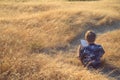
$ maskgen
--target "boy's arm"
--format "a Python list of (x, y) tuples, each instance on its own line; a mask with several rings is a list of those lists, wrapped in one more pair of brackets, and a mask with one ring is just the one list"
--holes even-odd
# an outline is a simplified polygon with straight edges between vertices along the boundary
[(80, 59), (83, 55), (84, 49), (80, 44), (79, 49), (79, 57)]
[(99, 46), (99, 58), (101, 58), (105, 52), (102, 46)]

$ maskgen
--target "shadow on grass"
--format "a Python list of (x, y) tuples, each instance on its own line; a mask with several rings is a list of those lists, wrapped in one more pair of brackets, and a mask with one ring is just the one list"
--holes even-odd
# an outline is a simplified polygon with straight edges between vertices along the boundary
[[(106, 25), (104, 24), (105, 25), (95, 26), (90, 23), (85, 23), (87, 24), (83, 26), (87, 28), (83, 30), (83, 32), (75, 36), (69, 43), (69, 45), (61, 46), (54, 46), (54, 48), (49, 47), (41, 49), (40, 47), (34, 48), (32, 49), (30, 53), (46, 53), (47, 54), (52, 53), (56, 53), (57, 50), (57, 52), (60, 51), (67, 52), (72, 50), (73, 54), (75, 51), (74, 47), (77, 46), (79, 46), (80, 42), (80, 39), (83, 39), (86, 31), (89, 30), (94, 30), (98, 35), (99, 33), (99, 35), (107, 32), (116, 30), (120, 29), (119, 25), (120, 27), (120, 21), (114, 21), (116, 22), (112, 22), (112, 23), (108, 25), (107, 23)], [(73, 25), (76, 26), (80, 26), (78, 25)]]
[[(77, 35), (75, 35), (77, 36), (72, 39), (74, 40), (71, 40), (70, 45), (79, 45), (80, 41), (79, 43), (80, 39), (83, 39), (86, 32), (86, 31), (91, 30), (95, 31), (96, 33), (100, 35), (101, 34), (111, 31), (117, 30), (120, 29), (120, 21), (114, 21), (116, 22), (112, 22), (111, 24), (106, 24), (98, 26), (93, 25), (90, 23), (86, 23), (86, 25), (84, 25), (86, 28), (83, 32)], [(76, 26), (80, 26), (78, 25), (73, 25)]]
[(108, 76), (109, 77), (114, 78), (116, 80), (120, 80), (120, 68), (117, 67), (111, 64), (104, 62), (100, 70), (100, 71), (104, 76), (104, 74)]

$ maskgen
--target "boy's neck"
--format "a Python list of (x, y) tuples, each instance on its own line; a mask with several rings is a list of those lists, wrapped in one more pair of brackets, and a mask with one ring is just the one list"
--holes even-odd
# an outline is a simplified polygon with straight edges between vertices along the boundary
[(88, 42), (88, 44), (96, 44), (93, 42)]

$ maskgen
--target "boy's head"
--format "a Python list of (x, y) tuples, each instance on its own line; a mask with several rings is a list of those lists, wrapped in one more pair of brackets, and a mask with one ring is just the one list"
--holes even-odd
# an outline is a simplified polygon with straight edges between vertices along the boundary
[(85, 38), (88, 42), (89, 43), (94, 43), (96, 39), (96, 36), (95, 32), (91, 31), (87, 31), (85, 34)]

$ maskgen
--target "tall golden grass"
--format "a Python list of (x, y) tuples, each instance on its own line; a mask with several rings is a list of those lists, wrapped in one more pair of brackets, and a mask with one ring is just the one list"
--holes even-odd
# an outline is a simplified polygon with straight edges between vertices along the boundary
[[(114, 80), (119, 79), (120, 66), (119, 62), (120, 62), (119, 58), (120, 56), (119, 44), (120, 36), (119, 37), (120, 29), (119, 31), (120, 26), (119, 22), (120, 22), (120, 4), (119, 0), (113, 0), (109, 1), (105, 0), (99, 1), (79, 1), (75, 2), (61, 1), (57, 2), (51, 1), (53, 2), (38, 0), (40, 1), (30, 1), (28, 0), (19, 2), (19, 4), (16, 0), (10, 1), (6, 0), (5, 2), (1, 0), (0, 7), (0, 80), (57, 80), (91, 80), (89, 79), (96, 80)], [(83, 67), (77, 57), (77, 53), (78, 53), (77, 49), (79, 44), (79, 39), (83, 38), (85, 32), (90, 29), (94, 30), (98, 35), (97, 42), (103, 45), (106, 52), (103, 58), (104, 60), (103, 68), (94, 71), (90, 71)]]

